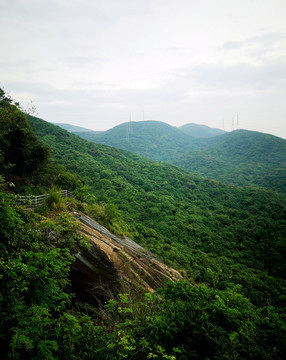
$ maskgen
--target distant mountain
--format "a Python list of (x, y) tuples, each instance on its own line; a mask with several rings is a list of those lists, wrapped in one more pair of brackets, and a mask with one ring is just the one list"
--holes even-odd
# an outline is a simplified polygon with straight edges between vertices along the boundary
[[(282, 359), (285, 352), (283, 326), (283, 317), (286, 267), (285, 258), (285, 222), (286, 216), (285, 197), (277, 193), (263, 189), (239, 188), (196, 177), (172, 165), (143, 158), (129, 152), (88, 142), (64, 130), (30, 116), (29, 121), (36, 133), (49, 148), (56, 163), (63, 165), (71, 172), (84, 178), (87, 186), (76, 189), (77, 202), (82, 209), (86, 208), (86, 201), (92, 201), (92, 214), (114, 220), (119, 224), (125, 224), (124, 232), (134, 241), (166, 262), (179, 268), (192, 284), (197, 284), (186, 289), (181, 281), (174, 287), (169, 283), (166, 295), (161, 291), (158, 298), (144, 302), (146, 307), (137, 307), (130, 313), (124, 312), (119, 324), (131, 334), (140, 331), (132, 324), (144, 325), (142, 315), (150, 308), (156, 312), (151, 316), (147, 312), (146, 331), (135, 339), (141, 339), (154, 329), (155, 337), (165, 323), (174, 330), (175, 341), (165, 332), (159, 334), (167, 342), (172, 341), (171, 347), (180, 346), (183, 357), (187, 359), (192, 351), (199, 358), (244, 358), (247, 353), (259, 349), (248, 359)], [(27, 267), (19, 266), (21, 258), (30, 260), (29, 264), (43, 268), (46, 264), (39, 260), (39, 256), (32, 257), (28, 249), (17, 257), (16, 261), (6, 266), (6, 282), (11, 280), (12, 272), (20, 275), (20, 279), (26, 279), (22, 274)], [(128, 307), (120, 307), (118, 313), (110, 306), (117, 304), (114, 300), (107, 303), (109, 310), (102, 323), (110, 327), (112, 317), (117, 320), (122, 308), (129, 309), (132, 302), (127, 303)], [(142, 271), (127, 258), (129, 266), (119, 264), (120, 271), (128, 273), (141, 282)], [(96, 321), (96, 331), (91, 343), (106, 343), (107, 336)], [(34, 226), (39, 235), (34, 236), (38, 247), (38, 238), (43, 238), (42, 233), (49, 231), (51, 222), (44, 222), (40, 217), (41, 227)], [(69, 318), (60, 317), (61, 322), (70, 320), (83, 332), (81, 325), (89, 319), (85, 314), (80, 323), (74, 320), (75, 310)], [(234, 333), (238, 342), (234, 352), (224, 354), (221, 349), (227, 348)], [(83, 312), (98, 314), (91, 306), (84, 307), (85, 302), (79, 302), (75, 305)], [(110, 257), (126, 257), (117, 246), (112, 245)], [(54, 261), (47, 276), (59, 277)], [(216, 353), (210, 345), (210, 339), (219, 338)], [(126, 287), (132, 300), (137, 287)], [(25, 233), (25, 240), (16, 242), (13, 251), (19, 243), (28, 246), (27, 237)], [(62, 231), (66, 232), (67, 220), (62, 218)], [(102, 280), (97, 261), (93, 266)], [(90, 266), (82, 268), (90, 277)], [(19, 218), (20, 234), (24, 233), (22, 223)], [(112, 346), (117, 333), (111, 332)], [(147, 357), (137, 353), (134, 358), (142, 359)], [(126, 299), (118, 303), (125, 306), (128, 295), (124, 295)], [(35, 317), (25, 317), (32, 324)], [(98, 204), (105, 207), (105, 212), (100, 211)], [(110, 353), (99, 359), (111, 358)], [(201, 352), (191, 350), (196, 345)], [(153, 269), (161, 270), (153, 262)], [(143, 296), (139, 296), (139, 300), (142, 305)], [(16, 223), (13, 217), (11, 228)], [(27, 297), (21, 294), (20, 301)], [(30, 218), (21, 213), (23, 219)], [(81, 349), (81, 342), (75, 350)], [(235, 350), (243, 348), (240, 354)], [(138, 312), (140, 317), (134, 318)], [(166, 300), (165, 308), (161, 309)], [(186, 348), (190, 341), (195, 340)], [(242, 324), (240, 329), (236, 324)], [(104, 337), (97, 338), (102, 333)]]
[[(94, 359), (119, 359), (174, 358), (187, 359), (191, 356), (200, 359), (283, 359), (285, 353), (286, 223), (286, 196), (266, 189), (231, 186), (195, 176), (173, 165), (144, 158), (126, 151), (89, 142), (63, 129), (31, 116), (24, 117), (0, 90), (0, 194), (1, 300), (0, 343), (2, 358), (27, 359)], [(23, 190), (28, 193), (45, 190), (47, 197), (44, 206), (34, 211), (25, 211), (23, 206), (16, 206), (11, 185), (4, 176), (15, 170), (18, 177), (32, 175)], [(233, 164), (241, 163), (248, 148), (254, 164), (258, 161), (270, 162), (249, 145), (262, 143), (268, 152), (280, 154), (281, 144), (276, 140), (253, 136), (246, 132), (239, 142), (234, 138), (227, 140), (244, 146), (241, 152), (234, 146)], [(75, 198), (66, 200), (60, 197), (55, 187), (71, 189)], [(212, 146), (220, 148), (225, 142), (224, 136), (213, 138)], [(183, 276), (184, 280), (164, 283), (166, 277), (176, 280)], [(180, 273), (168, 268), (159, 258), (176, 268)], [(25, 165), (25, 171), (18, 173), (18, 165)], [(30, 187), (35, 176), (38, 182), (35, 187)], [(275, 165), (284, 160), (282, 156), (275, 160)], [(44, 171), (33, 172), (35, 166)], [(149, 293), (159, 286), (160, 290)]]
[(61, 123), (54, 123), (54, 125), (56, 125), (72, 133), (82, 132), (95, 133), (101, 133), (98, 131), (93, 131), (93, 130), (82, 127), (69, 124)]
[(225, 131), (217, 128), (213, 128), (203, 125), (202, 125), (191, 123), (184, 125), (178, 128), (188, 135), (198, 138), (208, 138), (220, 135), (226, 133)]
[[(226, 256), (220, 260), (227, 263), (231, 259), (265, 270), (266, 265), (285, 276), (285, 264), (283, 256), (278, 264), (269, 261), (269, 256), (276, 256), (279, 252), (278, 246), (282, 245), (276, 239), (283, 239), (284, 204), (285, 198), (277, 193), (259, 189), (239, 188), (196, 177), (170, 164), (156, 162), (125, 151), (103, 145), (93, 144), (35, 117), (29, 117), (29, 121), (37, 136), (50, 148), (52, 156), (57, 163), (65, 166), (68, 171), (82, 176), (98, 203), (106, 202), (115, 204), (126, 222), (130, 224), (129, 230), (142, 246), (171, 263), (178, 259), (185, 266), (192, 268), (198, 250), (216, 257)], [(275, 247), (274, 255), (270, 255), (269, 249), (262, 248), (255, 236), (261, 236), (265, 236), (265, 241)], [(246, 133), (251, 138), (255, 135), (248, 132), (238, 132), (221, 136), (231, 135), (235, 137)], [(168, 243), (174, 245), (168, 257), (166, 251)], [(258, 257), (262, 261), (262, 265), (258, 263)], [(196, 259), (198, 265), (202, 260)], [(275, 148), (277, 138), (273, 144)]]
[(102, 133), (97, 134), (91, 133), (77, 133), (77, 135), (85, 139), (96, 143), (103, 144), (133, 152), (139, 155), (147, 157), (151, 159), (170, 162), (180, 155), (203, 145), (205, 139), (196, 139), (186, 134), (178, 128), (169, 125), (163, 122), (148, 120), (150, 121), (128, 122), (124, 123)]
[(173, 162), (175, 164), (191, 172), (201, 176), (213, 179), (226, 183), (230, 183), (241, 186), (244, 185), (251, 185), (262, 186), (277, 191), (286, 192), (286, 140), (272, 135), (252, 131), (240, 130), (239, 130), (210, 139), (208, 148), (194, 150), (183, 155)]
[[(259, 186), (280, 192), (286, 192), (286, 140), (267, 134), (252, 131), (238, 130), (229, 133), (202, 125), (187, 124), (179, 128), (174, 127), (162, 122), (149, 120), (149, 121), (130, 122), (124, 123), (104, 132), (98, 133), (90, 131), (78, 132), (73, 133), (92, 142), (103, 144), (129, 151), (154, 160), (169, 162), (190, 172), (204, 177), (240, 186)], [(214, 136), (219, 133), (223, 134)]]

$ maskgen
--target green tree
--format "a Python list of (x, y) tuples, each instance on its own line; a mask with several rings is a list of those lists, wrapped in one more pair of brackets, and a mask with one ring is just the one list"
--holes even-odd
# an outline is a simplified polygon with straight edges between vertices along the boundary
[(7, 97), (2, 89), (0, 89), (0, 166), (1, 172), (7, 179), (16, 183), (20, 181), (32, 182), (35, 181), (36, 177), (47, 164), (49, 157), (49, 151), (47, 147), (42, 144), (34, 134), (33, 130), (28, 122), (24, 113), (19, 110), (17, 106), (10, 97)]

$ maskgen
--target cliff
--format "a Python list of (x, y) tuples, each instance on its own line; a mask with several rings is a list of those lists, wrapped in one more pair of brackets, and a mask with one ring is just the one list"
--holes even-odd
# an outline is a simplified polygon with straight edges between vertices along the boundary
[(73, 286), (84, 296), (92, 297), (99, 303), (103, 302), (110, 298), (111, 294), (117, 291), (122, 291), (122, 286), (135, 289), (136, 288), (147, 292), (151, 292), (162, 285), (168, 280), (176, 281), (182, 278), (180, 273), (164, 264), (159, 258), (128, 238), (120, 238), (111, 233), (105, 228), (86, 215), (80, 212), (73, 212), (73, 214), (80, 222), (80, 233), (88, 237), (91, 247), (87, 250), (79, 249), (75, 254), (76, 260), (72, 269), (72, 276)]

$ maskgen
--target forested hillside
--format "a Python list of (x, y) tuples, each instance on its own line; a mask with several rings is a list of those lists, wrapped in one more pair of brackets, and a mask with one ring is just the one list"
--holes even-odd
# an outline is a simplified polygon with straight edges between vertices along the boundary
[(248, 185), (253, 185), (265, 187), (280, 192), (286, 192), (286, 140), (267, 134), (257, 132), (242, 130), (237, 131), (213, 138), (211, 144), (206, 148), (192, 151), (181, 156), (174, 163), (193, 173), (209, 178), (218, 180), (225, 183), (230, 183), (241, 186)]
[(85, 139), (96, 143), (103, 144), (130, 151), (142, 156), (155, 160), (165, 161), (169, 162), (178, 156), (188, 151), (201, 146), (202, 141), (199, 140), (188, 135), (179, 129), (162, 122), (156, 121), (140, 121), (138, 122), (132, 122), (124, 123), (102, 133), (97, 134), (82, 132), (77, 132), (77, 135)]
[(53, 125), (59, 126), (64, 129), (68, 131), (73, 133), (82, 132), (86, 132), (97, 133), (97, 132), (86, 128), (69, 124), (61, 123), (56, 123)]
[(172, 127), (164, 123), (153, 121), (141, 121), (122, 124), (108, 131), (96, 134), (89, 132), (74, 132), (79, 136), (92, 142), (105, 144), (121, 149), (125, 149), (145, 157), (156, 160), (169, 162), (190, 172), (209, 179), (215, 179), (221, 182), (241, 186), (258, 186), (286, 193), (286, 140), (267, 134), (252, 131), (238, 130), (227, 134), (221, 130), (194, 124), (187, 124), (179, 128)]
[[(38, 135), (45, 144), (49, 146), (56, 161), (66, 166), (69, 171), (75, 172), (83, 177), (98, 202), (110, 202), (115, 204), (120, 214), (129, 225), (129, 231), (134, 237), (169, 262), (187, 269), (191, 277), (198, 281), (210, 281), (210, 275), (202, 264), (203, 254), (208, 254), (207, 264), (216, 272), (225, 267), (221, 278), (223, 283), (232, 272), (231, 267), (238, 263), (242, 266), (249, 266), (251, 272), (267, 270), (268, 275), (284, 277), (285, 271), (283, 258), (285, 233), (285, 197), (266, 190), (242, 189), (223, 185), (215, 181), (210, 181), (195, 177), (171, 165), (148, 160), (124, 151), (90, 143), (36, 118), (30, 118), (30, 122)], [(252, 291), (249, 283), (247, 289), (248, 294)], [(247, 283), (252, 278), (248, 275), (245, 279)], [(273, 254), (277, 254), (277, 259), (272, 259)], [(252, 299), (257, 302), (257, 295)]]
[[(125, 151), (91, 143), (35, 117), (28, 117), (30, 125), (11, 99), (1, 93), (0, 100), (1, 147), (0, 200), (0, 272), (0, 344), (3, 358), (24, 359), (133, 359), (138, 360), (152, 358), (173, 360), (198, 359), (283, 359), (286, 350), (285, 299), (285, 270), (286, 206), (285, 197), (272, 191), (223, 185), (216, 181), (207, 180), (191, 175), (175, 166), (146, 159)], [(71, 281), (71, 273), (75, 263), (75, 255), (90, 249), (85, 237), (78, 233), (78, 224), (71, 214), (75, 210), (88, 211), (119, 235), (127, 235), (181, 271), (184, 280), (169, 283), (152, 293), (143, 294), (139, 289), (122, 286), (119, 293), (108, 291), (109, 300), (105, 303), (83, 298)], [(51, 191), (50, 199), (43, 208), (36, 211), (27, 211), (16, 205), (14, 192), (35, 192)], [(76, 198), (65, 202), (56, 196), (54, 186), (72, 189)], [(5, 148), (12, 148), (25, 136), (33, 141), (24, 143), (22, 150), (8, 157)], [(35, 173), (24, 171), (16, 174), (12, 171), (21, 160), (29, 167), (35, 159)], [(42, 161), (38, 160), (33, 144), (39, 149), (45, 149)]]
[(179, 127), (180, 130), (193, 137), (200, 138), (208, 138), (220, 135), (226, 133), (225, 131), (217, 128), (213, 128), (203, 125), (196, 124), (192, 123), (190, 123)]

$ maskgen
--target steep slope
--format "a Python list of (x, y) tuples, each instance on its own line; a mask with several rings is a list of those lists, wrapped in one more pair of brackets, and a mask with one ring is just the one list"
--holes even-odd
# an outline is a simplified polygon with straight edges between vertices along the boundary
[[(72, 213), (80, 222), (80, 233), (87, 237), (92, 245), (88, 252), (82, 249), (75, 254), (76, 260), (73, 270), (73, 279), (77, 284), (78, 288), (82, 290), (84, 282), (90, 285), (85, 287), (85, 292), (93, 292), (93, 294), (105, 298), (105, 300), (110, 298), (108, 291), (115, 287), (120, 288), (120, 281), (124, 281), (128, 285), (133, 288), (140, 288), (147, 292), (152, 292), (159, 287), (163, 286), (167, 280), (177, 281), (182, 278), (179, 272), (167, 266), (157, 257), (127, 237), (120, 238), (109, 231), (91, 218), (81, 212), (75, 211)], [(82, 277), (85, 277), (85, 282)]]
[[(158, 358), (173, 359), (194, 357), (200, 359), (284, 359), (286, 350), (285, 297), (285, 197), (272, 192), (252, 189), (238, 189), (193, 177), (178, 169), (104, 146), (93, 145), (39, 119), (29, 118), (32, 124), (50, 147), (54, 157), (58, 163), (67, 165), (75, 174), (63, 173), (63, 166), (55, 167), (53, 179), (64, 176), (67, 183), (73, 183), (80, 172), (90, 186), (89, 192), (78, 180), (74, 187), (76, 198), (65, 203), (51, 193), (47, 207), (38, 212), (28, 211), (15, 205), (15, 197), (2, 190), (10, 187), (0, 175), (0, 311), (0, 345), (2, 358), (25, 359), (50, 359), (111, 360)], [(149, 249), (176, 264), (184, 264), (184, 273), (188, 281), (169, 282), (152, 294), (138, 291), (136, 282), (146, 290), (157, 286), (167, 278), (177, 278), (176, 272), (168, 268), (150, 253)], [(118, 237), (74, 208), (88, 211), (114, 227), (118, 221), (123, 226), (122, 217), (131, 220), (121, 229), (128, 237)], [(132, 286), (120, 287), (120, 294), (113, 290), (123, 277)], [(21, 156), (30, 160), (38, 156), (35, 152), (26, 152), (23, 147)], [(98, 204), (99, 200), (116, 202), (120, 210), (110, 204)], [(83, 287), (92, 296), (88, 299), (81, 296)], [(10, 132), (1, 132), (1, 140), (12, 142), (5, 136)], [(79, 292), (74, 293), (76, 281), (80, 286)], [(37, 180), (40, 186), (47, 172)], [(8, 171), (8, 163), (2, 162), (3, 168)], [(15, 113), (12, 120), (17, 124), (17, 117)]]
[[(49, 146), (56, 161), (66, 166), (69, 171), (78, 173), (84, 178), (97, 202), (110, 202), (116, 205), (118, 219), (123, 218), (128, 225), (127, 232), (131, 238), (157, 255), (170, 265), (187, 269), (189, 275), (198, 281), (213, 282), (222, 286), (230, 281), (244, 284), (244, 291), (256, 302), (272, 301), (279, 293), (274, 294), (273, 289), (279, 286), (274, 277), (284, 277), (286, 272), (285, 263), (286, 214), (285, 197), (269, 191), (256, 189), (241, 189), (197, 178), (174, 166), (146, 159), (125, 151), (90, 143), (37, 118), (29, 119), (39, 137)], [(257, 285), (255, 292), (252, 287), (254, 280)], [(222, 274), (216, 279), (217, 272)], [(237, 266), (241, 269), (237, 275)]]
[(195, 150), (183, 155), (173, 162), (177, 165), (193, 173), (209, 178), (218, 180), (226, 183), (230, 183), (241, 186), (246, 185), (251, 185), (262, 186), (277, 191), (286, 192), (286, 140), (267, 134), (257, 132), (242, 130), (238, 130), (231, 133), (225, 134), (211, 139), (210, 146), (204, 149)]
[(48, 164), (49, 149), (39, 142), (25, 116), (13, 103), (11, 99), (4, 97), (4, 93), (0, 88), (0, 175), (2, 175), (8, 180), (16, 184), (20, 183), (23, 185), (36, 183), (38, 177), (41, 177), (43, 168)]
[(87, 140), (97, 143), (103, 144), (130, 151), (142, 156), (144, 156), (154, 160), (169, 161), (175, 158), (179, 155), (196, 148), (200, 146), (200, 140), (191, 137), (179, 129), (162, 122), (156, 121), (140, 121), (138, 122), (130, 122), (119, 125), (101, 134), (86, 133), (86, 132), (77, 133), (77, 135)]
[(203, 125), (202, 125), (191, 123), (184, 125), (178, 128), (181, 130), (188, 135), (189, 135), (196, 138), (208, 138), (220, 135), (226, 133), (225, 131), (217, 128), (213, 128)]
[[(179, 129), (158, 121), (141, 121), (122, 124), (105, 132), (96, 134), (91, 132), (76, 132), (77, 135), (92, 142), (101, 143), (130, 151), (137, 154), (151, 159), (169, 162), (197, 175), (240, 186), (261, 186), (275, 191), (286, 192), (285, 141), (272, 135), (243, 130), (239, 130), (229, 133), (195, 124), (187, 124)], [(214, 136), (222, 132), (222, 135)]]

